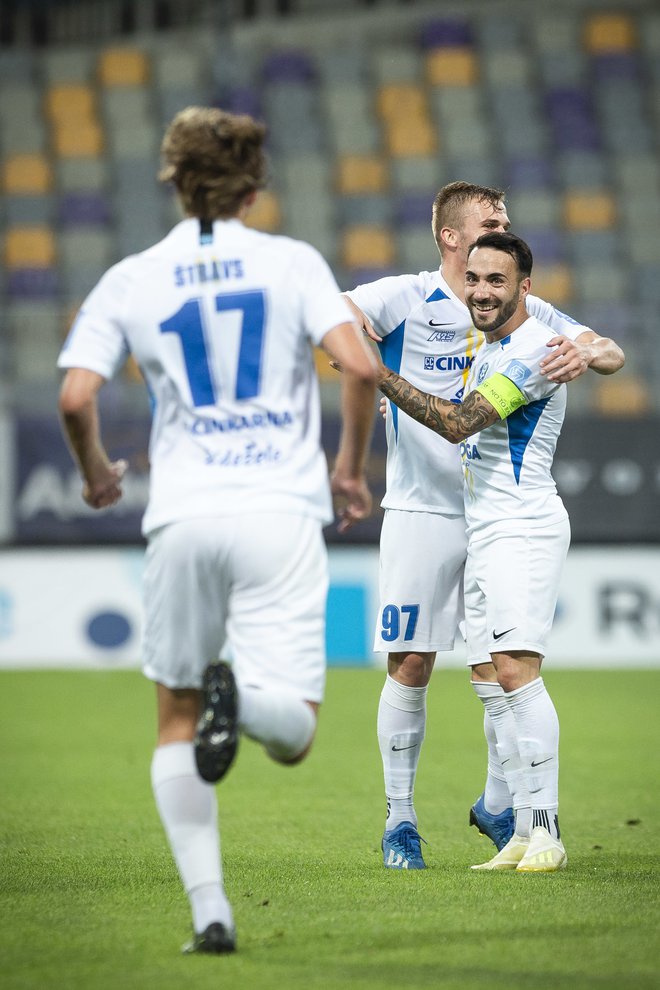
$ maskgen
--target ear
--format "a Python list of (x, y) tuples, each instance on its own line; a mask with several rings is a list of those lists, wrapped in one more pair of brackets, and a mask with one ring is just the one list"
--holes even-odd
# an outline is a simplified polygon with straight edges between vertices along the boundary
[(258, 190), (254, 190), (247, 194), (243, 201), (243, 207), (249, 208), (253, 205), (256, 199), (258, 194)]
[(456, 249), (458, 245), (458, 232), (453, 228), (446, 226), (441, 228), (440, 233), (440, 237), (441, 245), (452, 250)]
[(527, 295), (530, 291), (531, 287), (531, 277), (526, 277), (521, 281), (520, 288), (520, 299), (524, 300)]

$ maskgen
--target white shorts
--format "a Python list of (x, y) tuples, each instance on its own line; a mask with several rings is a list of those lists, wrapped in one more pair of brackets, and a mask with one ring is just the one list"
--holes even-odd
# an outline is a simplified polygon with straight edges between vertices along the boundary
[(567, 517), (546, 527), (522, 529), (517, 533), (503, 533), (478, 541), (470, 541), (465, 572), (465, 604), (468, 666), (491, 661), (490, 653), (514, 650), (522, 650), (544, 656), (557, 602), (561, 574), (570, 541), (570, 528)]
[(228, 640), (237, 682), (262, 687), (283, 686), (308, 701), (321, 702), (325, 683), (325, 616), (328, 586), (327, 554), (319, 520), (292, 514), (262, 513), (186, 520), (165, 526), (151, 535), (147, 551), (144, 584), (145, 629), (143, 645), (143, 669), (146, 676), (171, 688), (200, 688), (205, 665), (219, 657)]
[(464, 516), (448, 516), (436, 513), (406, 511), (389, 509), (385, 512), (380, 539), (380, 605), (374, 641), (374, 650), (383, 652), (446, 651), (452, 650), (459, 623), (463, 618), (463, 575), (467, 542)]

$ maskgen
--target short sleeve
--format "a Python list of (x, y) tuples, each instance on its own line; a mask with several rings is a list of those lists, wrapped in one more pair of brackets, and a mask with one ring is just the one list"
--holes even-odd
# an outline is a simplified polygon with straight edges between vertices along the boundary
[(306, 244), (300, 243), (295, 259), (297, 279), (301, 294), (303, 324), (308, 335), (315, 345), (319, 344), (327, 332), (340, 324), (354, 322), (354, 317), (346, 301), (342, 296), (336, 281), (327, 263), (316, 249)]
[(557, 309), (549, 303), (533, 295), (528, 295), (526, 302), (527, 310), (529, 314), (548, 326), (558, 335), (563, 335), (570, 339), (574, 340), (585, 332), (593, 332), (591, 328), (578, 322), (571, 317)]
[(122, 327), (122, 314), (130, 280), (125, 264), (121, 262), (106, 273), (84, 301), (65, 342), (58, 360), (58, 367), (63, 368), (79, 367), (96, 372), (107, 379), (113, 378), (128, 356), (128, 347)]
[(401, 323), (423, 299), (423, 293), (419, 290), (419, 276), (401, 275), (403, 276), (389, 276), (372, 282), (359, 285), (347, 294), (369, 319), (379, 336), (386, 336), (398, 327)]

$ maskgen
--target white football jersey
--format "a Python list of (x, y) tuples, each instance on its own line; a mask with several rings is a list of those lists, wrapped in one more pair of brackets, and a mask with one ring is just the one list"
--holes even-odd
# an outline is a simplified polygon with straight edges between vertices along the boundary
[(468, 535), (472, 540), (491, 535), (494, 527), (499, 532), (520, 532), (520, 522), (532, 522), (546, 527), (567, 515), (551, 474), (552, 463), (566, 408), (566, 386), (551, 382), (539, 371), (539, 363), (548, 353), (547, 343), (555, 334), (555, 330), (531, 317), (510, 335), (495, 343), (484, 343), (471, 369), (466, 389), (466, 395), (497, 372), (510, 379), (525, 397), (526, 403), (504, 419), (468, 438), (459, 445), (465, 476), (465, 507)]
[(152, 399), (153, 415), (150, 443), (150, 495), (142, 527), (145, 534), (166, 523), (189, 517), (267, 510), (297, 512), (328, 522), (333, 518), (326, 459), (320, 445), (320, 404), (312, 350), (330, 329), (353, 318), (328, 266), (315, 249), (305, 243), (248, 229), (237, 219), (216, 222), (204, 233), (197, 218), (179, 223), (160, 243), (111, 267), (85, 300), (58, 361), (60, 368), (83, 367), (111, 379), (131, 352), (142, 371)]
[[(469, 371), (484, 342), (484, 334), (474, 329), (467, 306), (448, 287), (441, 270), (389, 277), (358, 286), (347, 294), (370, 320), (383, 341), (380, 347), (383, 363), (417, 387), (434, 395), (456, 402), (462, 401)], [(455, 446), (388, 403), (386, 426), (388, 450), (386, 476), (386, 492), (381, 504), (384, 508), (463, 514), (463, 487), (460, 457)], [(528, 295), (527, 310), (555, 331), (572, 339), (591, 329), (577, 323), (537, 297)]]

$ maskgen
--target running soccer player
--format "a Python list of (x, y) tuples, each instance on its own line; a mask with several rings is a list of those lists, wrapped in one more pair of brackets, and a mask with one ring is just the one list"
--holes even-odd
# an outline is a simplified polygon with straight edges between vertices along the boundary
[(551, 475), (552, 460), (565, 412), (567, 388), (544, 375), (540, 366), (555, 330), (528, 313), (526, 302), (531, 284), (532, 256), (526, 243), (511, 233), (483, 234), (469, 250), (465, 278), (466, 301), (475, 328), (484, 333), (486, 341), (475, 356), (461, 401), (444, 400), (417, 388), (383, 365), (378, 384), (384, 395), (417, 422), (460, 447), (464, 472), (463, 489), (468, 542), (465, 575), (466, 636), (469, 665), (479, 665), (489, 656), (498, 681), (481, 695), (494, 733), (502, 771), (513, 800), (516, 827), (512, 836), (490, 861), (472, 867), (479, 870), (517, 870), (523, 872), (553, 872), (566, 866), (566, 853), (560, 837), (558, 817), (558, 718), (540, 673), (557, 600), (560, 576), (570, 541), (569, 520)]
[[(312, 345), (320, 345), (347, 370), (353, 387), (342, 405), (344, 445), (333, 475), (333, 491), (346, 499), (340, 529), (369, 513), (370, 497), (364, 478), (363, 405), (373, 408), (375, 362), (325, 261), (310, 245), (248, 229), (242, 222), (265, 180), (264, 127), (251, 118), (195, 106), (176, 115), (164, 136), (162, 180), (173, 183), (186, 217), (158, 244), (113, 266), (85, 300), (58, 362), (66, 371), (59, 401), (64, 430), (83, 479), (83, 499), (97, 510), (120, 500), (125, 462), (110, 462), (99, 431), (97, 394), (132, 352), (141, 369), (153, 402), (150, 491), (142, 528), (148, 542), (143, 592), (145, 615), (143, 662), (145, 675), (157, 683), (158, 738), (150, 772), (154, 796), (192, 911), (193, 937), (185, 952), (225, 953), (235, 951), (235, 920), (223, 884), (214, 784), (229, 770), (241, 732), (260, 742), (275, 761), (293, 764), (303, 759), (312, 745), (325, 679), (325, 610), (328, 576), (322, 528), (333, 516), (325, 455), (320, 446), (320, 408)], [(233, 666), (217, 660), (227, 635), (232, 646)]]
[[(385, 867), (424, 869), (414, 798), (414, 785), (426, 723), (426, 694), (437, 651), (450, 651), (463, 613), (463, 577), (466, 543), (460, 459), (457, 450), (393, 408), (387, 411), (387, 480), (380, 548), (380, 609), (373, 649), (388, 653), (386, 679), (379, 702), (377, 726), (388, 808), (382, 845)], [(464, 277), (468, 246), (482, 233), (506, 231), (510, 226), (503, 191), (458, 181), (441, 188), (433, 204), (432, 231), (441, 256), (440, 270), (385, 278), (359, 287), (346, 294), (370, 338), (380, 342), (383, 363), (423, 390), (457, 403), (462, 399), (469, 371), (483, 342), (483, 335), (475, 329), (465, 301)], [(542, 369), (550, 381), (568, 382), (591, 368), (605, 375), (623, 366), (623, 351), (613, 342), (580, 325), (534, 295), (526, 295), (527, 311), (555, 329)], [(488, 768), (485, 789), (470, 810), (470, 820), (501, 849), (512, 835), (514, 824), (510, 795), (501, 766), (488, 710), (483, 721), (488, 747)], [(473, 665), (472, 680), (479, 698), (497, 682), (490, 662)]]

